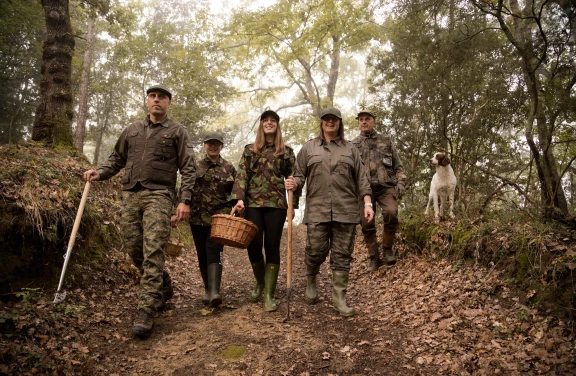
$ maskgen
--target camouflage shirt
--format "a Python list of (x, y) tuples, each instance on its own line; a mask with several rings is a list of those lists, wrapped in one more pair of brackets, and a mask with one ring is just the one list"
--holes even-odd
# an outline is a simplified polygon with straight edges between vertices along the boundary
[[(232, 199), (243, 200), (246, 207), (262, 207), (287, 208), (286, 191), (284, 185), (284, 179), (293, 174), (295, 162), (295, 156), (292, 148), (286, 146), (284, 154), (278, 156), (274, 155), (275, 151), (275, 144), (266, 144), (261, 153), (257, 155), (252, 152), (252, 144), (248, 144), (245, 148), (238, 167), (238, 174), (236, 178), (232, 192)], [(294, 196), (294, 208), (298, 207), (298, 198)]]
[(351, 142), (359, 149), (359, 150), (366, 168), (370, 183), (373, 190), (380, 187), (387, 187), (394, 186), (400, 181), (404, 181), (406, 178), (403, 171), (403, 166), (396, 150), (389, 135), (380, 134), (373, 130), (369, 134), (362, 133)]
[(230, 195), (236, 175), (236, 168), (220, 156), (217, 162), (212, 162), (207, 156), (199, 161), (196, 170), (196, 179), (192, 195), (191, 203), (190, 224), (207, 226), (211, 226), (211, 216), (215, 214), (229, 214), (232, 207)]

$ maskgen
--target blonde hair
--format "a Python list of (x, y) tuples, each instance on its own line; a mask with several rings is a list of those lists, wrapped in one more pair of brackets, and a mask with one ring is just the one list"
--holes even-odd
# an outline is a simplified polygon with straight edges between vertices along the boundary
[[(266, 142), (263, 128), (264, 120), (266, 119), (260, 120), (260, 124), (256, 134), (256, 138), (253, 144), (252, 149), (253, 153), (260, 154), (264, 148)], [(276, 148), (274, 155), (278, 156), (279, 155), (283, 155), (285, 151), (285, 144), (283, 140), (281, 129), (279, 120), (277, 123), (277, 128), (275, 133), (275, 137), (274, 144)]]

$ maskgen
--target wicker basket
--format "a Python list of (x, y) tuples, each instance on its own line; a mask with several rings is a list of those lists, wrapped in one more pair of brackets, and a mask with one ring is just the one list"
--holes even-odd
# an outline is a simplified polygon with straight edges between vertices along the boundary
[(233, 208), (230, 215), (220, 214), (213, 215), (212, 218), (211, 239), (220, 244), (233, 247), (245, 249), (247, 247), (258, 232), (258, 228), (254, 223), (239, 217), (234, 217), (235, 208)]
[(184, 245), (181, 241), (181, 234), (180, 230), (178, 226), (175, 227), (178, 231), (178, 240), (176, 241), (170, 238), (168, 242), (167, 242), (165, 250), (165, 254), (172, 257), (177, 257), (181, 255)]

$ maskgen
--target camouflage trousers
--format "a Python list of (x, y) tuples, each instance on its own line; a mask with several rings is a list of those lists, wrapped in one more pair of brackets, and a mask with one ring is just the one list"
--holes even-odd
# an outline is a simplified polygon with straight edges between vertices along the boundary
[[(372, 194), (372, 202), (374, 211), (376, 215), (377, 204), (381, 207), (383, 221), (384, 231), (392, 234), (396, 233), (399, 226), (398, 215), (398, 201), (394, 187), (388, 187)], [(364, 216), (364, 202), (362, 199), (359, 204), (360, 215), (361, 219), (362, 231), (368, 249), (371, 257), (374, 257), (378, 251), (376, 223), (376, 217), (370, 222), (367, 222)]]
[(334, 271), (343, 271), (348, 272), (350, 268), (356, 232), (356, 224), (336, 222), (309, 223), (307, 226), (307, 240), (305, 252), (305, 264), (312, 267), (321, 265), (330, 253), (330, 268)]
[(163, 275), (165, 259), (164, 250), (170, 235), (170, 219), (175, 193), (171, 190), (153, 190), (144, 189), (137, 191), (122, 191), (122, 209), (121, 224), (124, 241), (124, 246), (133, 263), (141, 272), (138, 308), (154, 315), (163, 305), (162, 295)]

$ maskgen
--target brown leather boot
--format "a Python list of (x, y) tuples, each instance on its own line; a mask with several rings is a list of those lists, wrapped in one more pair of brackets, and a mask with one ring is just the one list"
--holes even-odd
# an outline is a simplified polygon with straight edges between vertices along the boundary
[(386, 264), (390, 266), (396, 264), (397, 260), (395, 255), (393, 253), (392, 248), (394, 241), (395, 237), (395, 233), (391, 233), (385, 232), (383, 234), (383, 244), (382, 251), (384, 259)]
[(382, 265), (382, 261), (379, 254), (379, 247), (377, 243), (377, 239), (376, 236), (366, 236), (365, 239), (366, 246), (370, 259), (369, 265), (367, 270), (371, 272), (379, 269)]
[(134, 322), (132, 327), (132, 331), (135, 336), (143, 338), (147, 337), (150, 335), (153, 325), (154, 320), (153, 316), (142, 309), (140, 309)]

